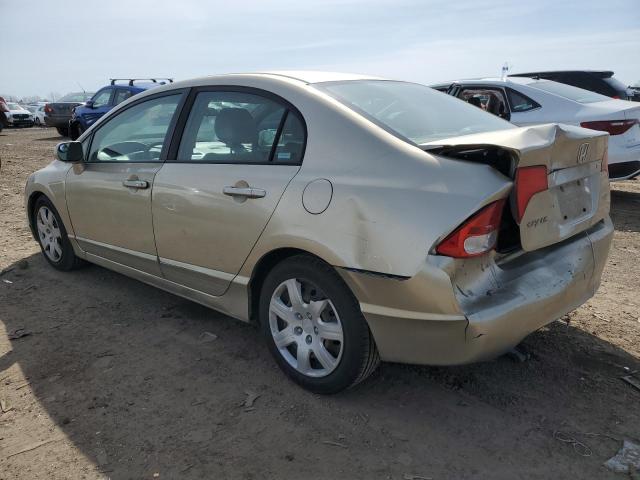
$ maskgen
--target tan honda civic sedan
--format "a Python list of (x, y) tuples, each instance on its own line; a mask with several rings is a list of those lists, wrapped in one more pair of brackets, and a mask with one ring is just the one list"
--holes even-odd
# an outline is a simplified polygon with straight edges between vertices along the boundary
[(212, 76), (166, 85), (133, 97), (109, 112), (76, 141), (58, 144), (55, 161), (29, 177), (26, 188), (26, 206), (31, 227), (47, 261), (58, 270), (70, 270), (89, 261), (260, 326), (276, 362), (296, 382), (314, 392), (333, 393), (362, 381), (383, 361), (447, 365), (490, 359), (517, 345), (524, 337), (582, 304), (597, 290), (612, 238), (609, 204), (606, 133), (553, 124), (519, 128), (462, 101), (419, 84), (315, 71)]

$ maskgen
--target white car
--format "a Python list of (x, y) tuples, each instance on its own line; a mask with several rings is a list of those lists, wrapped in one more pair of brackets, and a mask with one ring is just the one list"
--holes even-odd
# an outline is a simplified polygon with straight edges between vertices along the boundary
[(32, 127), (34, 124), (34, 118), (31, 112), (20, 105), (16, 103), (12, 102), (7, 102), (7, 104), (9, 111), (5, 112), (8, 122), (9, 126), (18, 127), (23, 126)]
[(530, 78), (509, 77), (508, 79), (479, 79), (450, 82), (447, 93), (482, 108), (519, 126), (549, 123), (563, 123), (610, 133), (608, 152), (609, 176), (611, 180), (622, 180), (632, 178), (640, 174), (640, 105), (635, 102), (614, 99), (589, 91), (553, 81)]
[(45, 121), (45, 110), (44, 110), (46, 103), (41, 104), (43, 105), (39, 105), (35, 106), (35, 109), (33, 113), (35, 125), (40, 126), (46, 126)]

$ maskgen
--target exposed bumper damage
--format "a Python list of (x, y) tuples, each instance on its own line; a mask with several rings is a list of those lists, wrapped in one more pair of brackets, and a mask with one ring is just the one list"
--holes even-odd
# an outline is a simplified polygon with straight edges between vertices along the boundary
[(430, 256), (419, 273), (412, 278), (401, 280), (343, 270), (341, 273), (359, 300), (383, 360), (418, 364), (449, 365), (466, 363), (493, 358), (518, 344), (524, 337), (581, 305), (591, 297), (598, 288), (613, 234), (613, 224), (607, 218), (592, 228), (561, 243), (532, 252), (524, 252), (502, 257), (494, 255), (463, 262), (444, 257)]

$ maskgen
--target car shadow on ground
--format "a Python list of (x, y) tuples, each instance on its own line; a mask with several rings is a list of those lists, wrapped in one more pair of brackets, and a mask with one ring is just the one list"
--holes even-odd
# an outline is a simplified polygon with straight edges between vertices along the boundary
[(32, 140), (38, 142), (43, 141), (59, 141), (57, 142), (69, 141), (69, 139), (58, 135), (53, 135), (55, 136), (40, 138), (36, 138)]
[[(23, 328), (31, 334), (11, 341), (9, 352), (0, 357), (0, 380), (20, 408), (19, 396), (27, 391), (14, 380), (20, 370), (27, 378), (38, 403), (78, 449), (111, 478), (149, 478), (158, 471), (163, 478), (249, 478), (309, 478), (400, 477), (410, 471), (440, 478), (486, 477), (489, 472), (548, 472), (558, 478), (566, 476), (607, 478), (601, 463), (620, 447), (608, 437), (588, 437), (593, 456), (577, 457), (571, 445), (555, 440), (555, 430), (597, 432), (619, 438), (638, 432), (638, 415), (631, 413), (639, 398), (637, 392), (619, 379), (629, 369), (640, 369), (639, 359), (582, 329), (558, 321), (532, 335), (524, 342), (533, 357), (522, 364), (503, 357), (490, 362), (449, 368), (422, 367), (385, 364), (368, 382), (342, 394), (326, 397), (309, 394), (291, 383), (277, 368), (256, 328), (100, 267), (91, 266), (69, 273), (54, 271), (38, 253), (9, 267), (0, 282), (0, 318), (9, 334)], [(260, 395), (252, 404), (246, 399)]]

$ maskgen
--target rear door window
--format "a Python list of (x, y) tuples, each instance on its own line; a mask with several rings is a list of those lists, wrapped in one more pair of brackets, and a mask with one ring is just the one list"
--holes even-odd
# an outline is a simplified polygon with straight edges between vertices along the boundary
[(541, 107), (538, 103), (526, 96), (512, 89), (508, 88), (507, 93), (512, 112), (517, 113), (524, 112), (535, 109)]
[(132, 92), (128, 90), (119, 88), (116, 92), (114, 100), (114, 105), (117, 105), (121, 103), (132, 96)]
[(177, 154), (177, 161), (190, 162), (241, 164), (265, 164), (274, 163), (297, 164), (301, 163), (304, 144), (304, 129), (298, 116), (276, 100), (252, 93), (225, 91), (205, 91), (197, 94), (189, 115)]
[(272, 161), (275, 163), (300, 164), (303, 156), (305, 144), (305, 129), (304, 124), (298, 114), (292, 111), (288, 111), (285, 119), (281, 133)]

